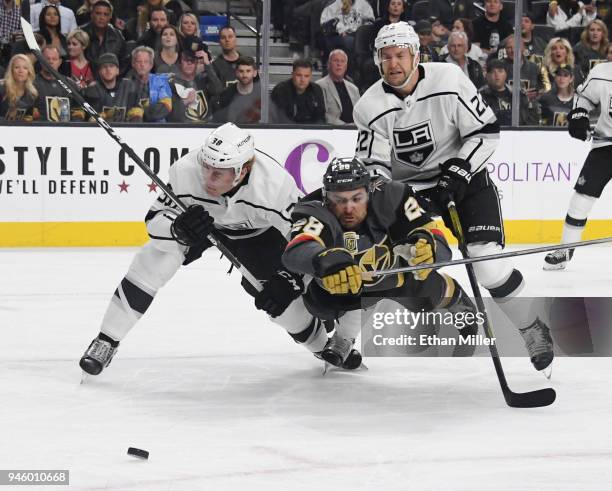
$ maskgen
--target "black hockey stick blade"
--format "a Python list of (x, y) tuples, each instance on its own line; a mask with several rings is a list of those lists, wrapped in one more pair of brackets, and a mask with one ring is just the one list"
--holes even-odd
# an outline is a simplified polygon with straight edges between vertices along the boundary
[(503, 392), (507, 405), (514, 408), (532, 408), (549, 406), (556, 400), (556, 393), (554, 389), (550, 388), (541, 389), (530, 392), (520, 393), (514, 392), (507, 388)]

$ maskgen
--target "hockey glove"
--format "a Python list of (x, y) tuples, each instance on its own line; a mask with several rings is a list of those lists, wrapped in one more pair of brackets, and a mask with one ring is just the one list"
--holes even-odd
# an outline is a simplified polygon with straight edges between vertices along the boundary
[(585, 141), (588, 139), (590, 127), (588, 113), (584, 108), (578, 107), (568, 112), (568, 130), (571, 137)]
[(457, 205), (462, 201), (466, 193), (468, 185), (471, 179), (470, 168), (469, 162), (459, 158), (451, 158), (439, 166), (442, 172), (437, 185), (434, 191), (434, 196), (437, 202), (446, 210), (448, 203), (454, 201)]
[(357, 295), (361, 292), (362, 282), (361, 271), (350, 252), (343, 248), (330, 248), (320, 253), (312, 260), (316, 278), (320, 278), (323, 288), (329, 293), (335, 295), (341, 295), (350, 294)]
[(209, 214), (201, 205), (191, 205), (186, 211), (177, 216), (171, 226), (171, 233), (173, 238), (180, 244), (188, 246), (194, 246), (206, 240), (206, 236), (212, 231), (214, 219)]
[[(423, 264), (433, 263), (435, 259), (436, 243), (433, 234), (425, 228), (419, 228), (414, 230), (403, 240), (395, 244), (393, 248), (394, 254), (405, 260), (409, 266), (413, 266)], [(416, 280), (425, 281), (433, 269), (420, 269), (422, 270), (413, 271), (413, 275)]]
[(291, 303), (303, 293), (304, 289), (304, 285), (301, 277), (284, 270), (278, 270), (264, 285), (262, 291), (255, 296), (255, 305), (257, 309), (263, 310), (273, 318), (281, 315)]

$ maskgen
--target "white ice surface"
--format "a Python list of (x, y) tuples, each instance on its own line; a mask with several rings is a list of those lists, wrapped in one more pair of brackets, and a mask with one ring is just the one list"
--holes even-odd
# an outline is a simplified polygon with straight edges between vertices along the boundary
[[(511, 409), (504, 404), (490, 359), (368, 358), (369, 371), (356, 373), (334, 372), (322, 378), (320, 364), (252, 306), (252, 301), (240, 290), (238, 274), (225, 275), (229, 264), (214, 251), (181, 272), (161, 291), (148, 313), (124, 341), (113, 363), (103, 374), (80, 385), (79, 357), (96, 333), (110, 297), (132, 258), (134, 249), (0, 250), (0, 469), (70, 469), (70, 489), (211, 490), (473, 489), (612, 489), (611, 359), (607, 358), (556, 358), (552, 384), (558, 395), (554, 406), (537, 409)], [(612, 283), (609, 247), (601, 246), (580, 250), (566, 272), (542, 272), (542, 255), (516, 259), (527, 280), (526, 295), (573, 296), (609, 296)], [(524, 358), (504, 358), (504, 365), (511, 388), (521, 392), (550, 385)], [(125, 454), (130, 445), (151, 451), (149, 461), (139, 461)], [(463, 268), (451, 271), (467, 286)]]

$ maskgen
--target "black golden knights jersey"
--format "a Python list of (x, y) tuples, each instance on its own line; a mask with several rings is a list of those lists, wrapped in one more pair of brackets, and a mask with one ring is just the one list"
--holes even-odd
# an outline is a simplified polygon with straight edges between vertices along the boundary
[[(431, 216), (421, 208), (410, 186), (381, 178), (372, 185), (367, 217), (357, 230), (345, 231), (335, 216), (324, 204), (320, 190), (310, 194), (297, 204), (292, 214), (293, 224), (291, 234), (291, 240), (283, 257), (283, 263), (293, 271), (313, 275), (312, 261), (316, 255), (328, 248), (345, 248), (352, 254), (363, 272), (392, 268), (400, 265), (392, 250), (393, 244), (404, 238), (415, 229), (432, 223)], [(379, 291), (402, 286), (405, 280), (404, 276), (400, 274), (374, 277), (370, 279), (364, 277), (364, 290)]]
[[(48, 80), (40, 74), (36, 76), (34, 83), (38, 91), (38, 108), (41, 121), (62, 122), (68, 122), (74, 119), (81, 120), (80, 113), (74, 111), (78, 106), (55, 79)], [(72, 90), (79, 90), (74, 85)]]
[(115, 87), (111, 89), (107, 89), (100, 81), (86, 88), (84, 94), (86, 99), (98, 113), (100, 113), (107, 121), (118, 122), (128, 121), (134, 118), (142, 119), (143, 110), (140, 106), (139, 95), (135, 85), (130, 79), (117, 79)]
[(472, 173), (482, 170), (495, 150), (499, 140), (499, 130), (494, 113), (483, 100), (474, 85), (458, 66), (448, 63), (427, 63), (418, 66), (419, 79), (412, 93), (404, 98), (381, 80), (372, 85), (355, 105), (353, 116), (359, 131), (356, 152), (356, 156), (362, 159), (370, 170), (394, 179), (407, 182), (419, 189), (434, 185), (440, 173), (439, 165), (450, 158), (458, 157), (467, 160), (471, 165)]

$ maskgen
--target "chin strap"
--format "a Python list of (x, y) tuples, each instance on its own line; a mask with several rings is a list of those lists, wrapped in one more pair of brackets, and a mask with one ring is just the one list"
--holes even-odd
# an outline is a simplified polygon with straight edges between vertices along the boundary
[(414, 56), (413, 66), (412, 70), (403, 83), (399, 85), (393, 85), (388, 82), (384, 79), (384, 74), (382, 68), (382, 64), (379, 65), (379, 71), (385, 83), (394, 89), (399, 90), (405, 88), (409, 84), (412, 77), (418, 69), (419, 62), (420, 58), (420, 53), (417, 52)]

